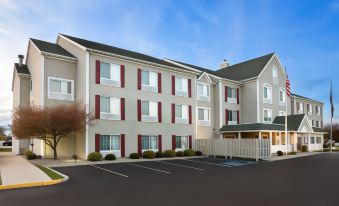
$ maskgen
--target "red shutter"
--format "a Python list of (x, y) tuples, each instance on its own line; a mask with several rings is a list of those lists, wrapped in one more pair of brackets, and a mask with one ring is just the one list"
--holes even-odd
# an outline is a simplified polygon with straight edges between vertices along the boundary
[(121, 99), (121, 106), (120, 104), (121, 108), (121, 120), (125, 120), (125, 98), (121, 98), (120, 101)]
[(141, 77), (142, 73), (141, 75), (141, 69), (138, 69), (137, 78), (137, 83), (138, 87), (137, 85), (139, 91), (140, 89), (141, 91)]
[(137, 112), (138, 118), (137, 116), (139, 122), (140, 120), (141, 122), (141, 100), (137, 100)]
[(238, 110), (237, 112), (237, 124), (241, 123), (240, 122), (240, 115)]
[(100, 95), (95, 95), (95, 117), (96, 119), (100, 119)]
[(225, 113), (226, 113), (225, 116), (226, 117), (225, 119), (226, 121), (225, 120), (225, 125), (228, 125), (228, 118), (229, 120), (228, 114), (228, 110), (226, 108)]
[(176, 76), (172, 75), (172, 95), (175, 95), (175, 77)]
[(98, 60), (96, 60), (96, 84), (100, 84), (100, 61)]
[(227, 95), (228, 90), (226, 85), (225, 87), (225, 102), (227, 102), (227, 97), (228, 93)]
[(192, 136), (190, 134), (189, 139), (189, 149), (192, 149)]
[(120, 139), (121, 143), (121, 149), (120, 147), (121, 153), (121, 157), (125, 157), (125, 134), (121, 134), (120, 138), (121, 136), (121, 141)]
[(191, 97), (192, 96), (191, 87), (191, 79), (188, 79), (188, 97)]
[(138, 154), (141, 155), (142, 155), (142, 148), (141, 143), (142, 139), (141, 141), (142, 137), (141, 135), (138, 135)]
[(125, 67), (126, 66), (122, 65), (120, 67), (120, 72), (121, 84), (121, 88), (124, 88), (125, 86)]
[(237, 92), (236, 96), (237, 94), (237, 104), (239, 104), (239, 88), (237, 88), (236, 92)]
[(192, 107), (190, 104), (188, 109), (190, 110), (188, 110), (189, 114), (189, 124), (192, 124)]
[(162, 122), (162, 103), (160, 102), (158, 102), (158, 122)]
[(172, 150), (175, 150), (176, 148), (176, 142), (175, 139), (176, 141), (176, 136), (174, 135), (172, 135)]
[(172, 103), (171, 107), (171, 111), (172, 123), (175, 123), (175, 104)]
[(100, 152), (100, 134), (95, 134), (95, 152)]
[(158, 151), (161, 152), (162, 152), (162, 135), (158, 135)]
[(161, 73), (158, 73), (158, 93), (161, 93), (162, 91), (162, 84)]

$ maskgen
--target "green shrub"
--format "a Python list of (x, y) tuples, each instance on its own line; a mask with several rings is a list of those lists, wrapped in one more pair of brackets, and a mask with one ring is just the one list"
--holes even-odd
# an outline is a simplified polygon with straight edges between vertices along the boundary
[(164, 153), (164, 157), (175, 157), (176, 156), (176, 152), (173, 150), (165, 150)]
[(147, 159), (151, 159), (155, 158), (155, 152), (150, 150), (147, 150), (143, 152), (142, 157)]
[(156, 152), (155, 155), (156, 158), (163, 158), (164, 156), (162, 152)]
[(30, 150), (28, 150), (23, 154), (27, 157), (33, 154), (34, 153)]
[(184, 151), (184, 156), (194, 156), (195, 155), (195, 151), (191, 149), (188, 149)]
[(177, 157), (183, 157), (184, 156), (184, 152), (180, 151), (177, 151), (176, 154)]
[(323, 144), (323, 148), (325, 149), (326, 148), (330, 148), (329, 144)]
[(277, 156), (283, 156), (283, 152), (281, 151), (277, 151)]
[(104, 159), (107, 160), (116, 160), (116, 156), (113, 154), (107, 154)]
[(130, 159), (139, 159), (140, 157), (141, 156), (137, 153), (131, 153), (129, 156)]
[(101, 161), (102, 160), (102, 156), (101, 153), (97, 152), (93, 152), (89, 154), (88, 153), (87, 159), (90, 161)]
[(197, 156), (202, 156), (203, 155), (201, 151), (196, 151), (195, 154)]
[(308, 148), (307, 145), (303, 145), (301, 149), (302, 152), (308, 152)]
[(291, 152), (289, 152), (288, 155), (296, 155), (298, 153), (294, 151)]
[(38, 158), (38, 156), (34, 153), (30, 154), (27, 156), (28, 161), (29, 160), (39, 159)]

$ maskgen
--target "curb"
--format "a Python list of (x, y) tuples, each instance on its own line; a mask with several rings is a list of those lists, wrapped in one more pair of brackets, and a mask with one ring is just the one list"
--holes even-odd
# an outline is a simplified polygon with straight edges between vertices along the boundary
[(69, 177), (61, 173), (43, 165), (42, 166), (47, 168), (60, 175), (64, 177), (63, 179), (53, 180), (37, 182), (25, 183), (18, 184), (4, 185), (0, 185), (0, 191), (3, 190), (15, 189), (22, 188), (35, 187), (42, 186), (46, 186), (58, 184), (65, 182), (67, 182), (69, 179)]

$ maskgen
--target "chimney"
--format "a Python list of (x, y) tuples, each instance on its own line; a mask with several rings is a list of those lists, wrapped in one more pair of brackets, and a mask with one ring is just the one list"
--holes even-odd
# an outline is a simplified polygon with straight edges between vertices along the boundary
[(224, 61), (220, 63), (220, 69), (221, 69), (225, 68), (229, 66), (229, 64), (227, 60), (222, 60)]
[(23, 65), (23, 61), (24, 55), (20, 54), (18, 55), (19, 61), (19, 66), (22, 66)]

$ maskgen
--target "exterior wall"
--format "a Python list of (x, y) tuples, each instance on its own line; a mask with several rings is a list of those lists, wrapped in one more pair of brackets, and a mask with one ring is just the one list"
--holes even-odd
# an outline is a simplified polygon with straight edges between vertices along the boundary
[(253, 123), (257, 122), (257, 83), (256, 81), (252, 81), (245, 84), (241, 87), (240, 95), (241, 97), (241, 110), (240, 114), (241, 118), (241, 123), (244, 124), (249, 123)]
[[(242, 123), (241, 118), (241, 112), (242, 114), (241, 107), (242, 97), (241, 95), (242, 91), (240, 87), (240, 86), (230, 82), (223, 82), (222, 87), (221, 97), (222, 101), (222, 111), (220, 112), (221, 116), (222, 124), (225, 125), (226, 123), (226, 110), (239, 111), (240, 120), (239, 121), (240, 125)], [(225, 86), (235, 88), (235, 89), (239, 88), (239, 104), (235, 103), (225, 102)], [(219, 127), (218, 129), (220, 129)]]
[[(291, 104), (293, 105), (292, 114), (299, 114), (297, 110), (297, 104), (298, 102), (303, 103), (303, 113), (306, 114), (309, 120), (314, 121), (320, 121), (320, 126), (322, 129), (323, 125), (323, 109), (324, 105), (322, 103), (309, 100), (302, 98), (296, 97), (298, 96), (293, 96), (291, 99)], [(310, 104), (312, 108), (312, 114), (309, 114), (307, 111), (307, 104)], [(318, 116), (315, 111), (315, 106), (319, 106), (320, 108), (320, 115)], [(316, 127), (315, 122), (314, 123), (313, 127)]]

